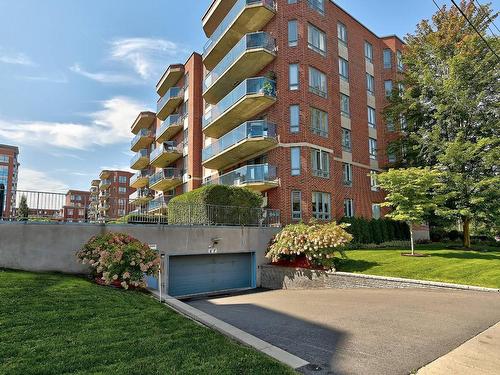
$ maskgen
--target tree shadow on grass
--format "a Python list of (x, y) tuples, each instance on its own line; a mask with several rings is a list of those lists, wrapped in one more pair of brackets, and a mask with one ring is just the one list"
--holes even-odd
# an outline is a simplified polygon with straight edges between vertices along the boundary
[(445, 253), (434, 253), (430, 256), (434, 257), (438, 257), (452, 259), (459, 259), (480, 260), (496, 260), (500, 261), (500, 255), (488, 254), (489, 253), (467, 252), (458, 252), (450, 251)]
[(374, 267), (380, 265), (380, 263), (376, 262), (362, 260), (346, 259), (342, 259), (336, 267), (338, 271), (345, 272), (360, 272), (365, 271)]

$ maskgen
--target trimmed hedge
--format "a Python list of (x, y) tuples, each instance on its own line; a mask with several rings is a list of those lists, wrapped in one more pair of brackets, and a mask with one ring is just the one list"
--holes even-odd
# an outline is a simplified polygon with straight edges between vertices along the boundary
[(350, 227), (346, 228), (347, 232), (353, 235), (353, 243), (358, 244), (380, 244), (395, 241), (408, 241), (410, 238), (409, 226), (403, 222), (399, 222), (387, 219), (374, 219), (370, 220), (363, 218), (345, 218), (340, 222), (349, 223)]
[(169, 224), (201, 224), (252, 225), (258, 224), (262, 213), (260, 209), (263, 203), (263, 197), (259, 194), (248, 189), (233, 186), (219, 185), (208, 185), (172, 198), (168, 205), (168, 220)]

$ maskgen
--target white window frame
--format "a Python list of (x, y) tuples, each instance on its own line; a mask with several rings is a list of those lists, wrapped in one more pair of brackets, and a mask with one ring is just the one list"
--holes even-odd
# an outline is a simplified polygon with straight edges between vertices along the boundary
[(309, 65), (309, 91), (323, 98), (327, 98), (328, 94), (328, 89), (327, 78), (326, 74), (319, 70)]
[(289, 90), (294, 91), (299, 90), (299, 84), (300, 86), (299, 79), (300, 81), (299, 74), (299, 64), (295, 63), (293, 64), (289, 64)]
[(319, 220), (331, 220), (331, 194), (322, 192), (312, 192), (312, 211), (313, 217)]
[(365, 48), (365, 58), (371, 63), (373, 63), (373, 46), (370, 42), (366, 41), (365, 42), (364, 46)]
[[(343, 151), (350, 152), (352, 152), (352, 132), (350, 129), (342, 128), (342, 147)], [(348, 140), (348, 146), (347, 148), (347, 144), (346, 140)]]
[(327, 44), (326, 33), (317, 27), (310, 23), (308, 23), (308, 48), (324, 56), (326, 55), (327, 51)]
[(289, 47), (296, 47), (298, 44), (298, 21), (296, 20), (289, 20), (288, 23), (288, 43)]
[[(302, 192), (299, 190), (292, 190), (291, 195), (291, 202), (292, 220), (301, 220), (302, 218)], [(299, 204), (299, 209), (298, 211), (294, 209), (294, 205), (297, 203)], [(294, 199), (298, 198), (298, 202)]]
[(354, 217), (354, 202), (352, 198), (345, 198), (344, 201), (344, 216), (349, 218)]
[(344, 163), (342, 164), (343, 178), (343, 185), (346, 186), (352, 186), (352, 181), (353, 183), (352, 176), (352, 164), (350, 163)]
[(340, 22), (338, 22), (337, 25), (337, 33), (339, 42), (340, 42), (346, 46), (348, 45), (348, 34), (346, 25)]
[(294, 176), (300, 176), (301, 172), (301, 148), (299, 147), (291, 147), (290, 150), (290, 155), (291, 175)]
[(330, 178), (330, 156), (328, 152), (321, 150), (312, 148), (311, 150), (312, 172), (313, 176), (317, 177), (326, 178)]
[(310, 107), (310, 115), (311, 131), (315, 134), (319, 135), (323, 137), (328, 137), (328, 114), (327, 112), (314, 107)]
[(290, 132), (293, 133), (298, 133), (300, 130), (300, 105), (296, 104), (292, 104), (289, 108), (290, 124)]
[[(350, 108), (350, 98), (349, 96), (342, 93), (340, 93), (340, 103), (341, 115), (345, 117), (350, 118), (351, 117)], [(345, 106), (346, 102), (347, 104), (347, 109)]]
[(370, 159), (375, 160), (377, 160), (377, 155), (378, 151), (377, 146), (377, 140), (373, 138), (370, 137), (369, 140), (369, 153)]
[(375, 77), (369, 73), (366, 73), (366, 78), (367, 92), (371, 95), (375, 95)]
[(368, 123), (369, 127), (374, 128), (376, 128), (376, 112), (375, 108), (369, 106), (367, 107), (368, 117)]

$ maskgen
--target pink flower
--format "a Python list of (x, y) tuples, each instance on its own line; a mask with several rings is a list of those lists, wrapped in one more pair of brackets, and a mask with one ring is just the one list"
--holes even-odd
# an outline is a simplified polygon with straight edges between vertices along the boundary
[(116, 275), (113, 275), (113, 280), (117, 280), (118, 279), (118, 275), (114, 274)]
[(127, 279), (131, 277), (129, 276), (131, 276), (129, 272), (125, 272), (123, 275), (123, 279)]

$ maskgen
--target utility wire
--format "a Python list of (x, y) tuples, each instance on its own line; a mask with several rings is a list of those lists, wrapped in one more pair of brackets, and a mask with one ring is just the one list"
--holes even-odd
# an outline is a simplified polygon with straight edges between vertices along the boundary
[(457, 4), (455, 0), (451, 0), (451, 1), (459, 11), (469, 24), (480, 37), (491, 51), (497, 58), (500, 63), (500, 57), (490, 45), (486, 39), (484, 37), (478, 30), (476, 26), (471, 22), (467, 16)]
[[(484, 12), (486, 16), (490, 22), (496, 29), (499, 33), (500, 31), (500, 30), (496, 25), (489, 15), (488, 12), (484, 11)], [(472, 0), (479, 5), (477, 6), (482, 10), (484, 10), (484, 6), (477, 0)], [(493, 32), (491, 33), (496, 36)], [(491, 28), (490, 31), (492, 31)]]

